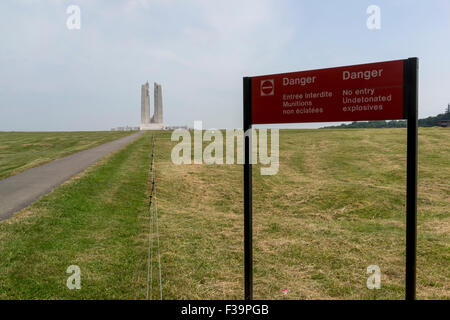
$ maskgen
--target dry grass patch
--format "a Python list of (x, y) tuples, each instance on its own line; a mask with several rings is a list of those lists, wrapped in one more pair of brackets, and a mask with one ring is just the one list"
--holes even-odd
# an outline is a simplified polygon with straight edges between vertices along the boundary
[[(280, 170), (276, 176), (260, 176), (258, 165), (254, 166), (253, 178), (255, 298), (268, 299), (404, 299), (405, 191), (406, 131), (402, 129), (369, 130), (280, 130)], [(157, 161), (161, 222), (164, 233), (163, 255), (166, 267), (165, 280), (168, 286), (168, 298), (243, 298), (243, 265), (242, 166), (230, 165), (173, 165), (170, 160), (170, 150), (175, 145), (166, 134), (158, 139), (159, 155)], [(422, 176), (418, 195), (427, 201), (419, 203), (419, 243), (432, 249), (426, 252), (419, 250), (420, 268), (427, 277), (419, 277), (419, 298), (448, 297), (448, 291), (442, 291), (448, 278), (446, 251), (449, 239), (441, 220), (449, 213), (444, 212), (449, 202), (442, 187), (450, 177), (448, 162), (449, 148), (442, 148), (450, 141), (448, 131), (420, 130), (421, 137), (431, 135), (434, 142), (438, 141), (442, 146), (420, 144), (420, 172), (426, 172), (428, 176)], [(366, 268), (372, 264), (378, 264), (382, 272), (382, 289), (373, 291), (366, 289)], [(433, 153), (441, 153), (439, 157), (445, 162), (437, 164)], [(433, 278), (439, 285), (439, 290), (433, 290)], [(290, 288), (286, 296), (279, 291), (283, 288)], [(225, 282), (217, 280), (224, 276), (229, 279)], [(432, 229), (440, 224), (443, 230)], [(224, 292), (224, 283), (230, 287)]]

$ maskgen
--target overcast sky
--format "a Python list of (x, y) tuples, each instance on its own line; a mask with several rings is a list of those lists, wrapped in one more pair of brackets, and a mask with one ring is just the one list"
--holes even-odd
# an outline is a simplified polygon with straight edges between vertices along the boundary
[[(140, 121), (140, 85), (146, 81), (162, 83), (165, 124), (193, 126), (193, 120), (202, 120), (207, 128), (242, 127), (242, 76), (287, 72), (406, 58), (416, 56), (420, 58), (420, 118), (441, 113), (450, 100), (450, 0), (417, 1), (405, 0), (372, 1), (224, 0), (131, 0), (127, 1), (95, 0), (76, 1), (38, 0), (1, 0), (0, 5), (0, 131), (19, 130), (105, 130), (122, 125), (138, 125)], [(367, 16), (366, 9), (371, 3), (381, 7), (381, 30), (369, 30), (366, 25)], [(67, 7), (73, 4), (81, 7), (81, 30), (67, 30)]]

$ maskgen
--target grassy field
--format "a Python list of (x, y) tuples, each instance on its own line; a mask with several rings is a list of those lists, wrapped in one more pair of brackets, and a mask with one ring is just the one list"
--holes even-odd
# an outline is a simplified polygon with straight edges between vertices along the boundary
[[(404, 129), (360, 130), (285, 130), (280, 132), (280, 170), (275, 176), (261, 176), (257, 165), (253, 172), (254, 237), (254, 296), (258, 299), (404, 299), (405, 229), (405, 187), (406, 133)], [(242, 165), (173, 165), (168, 155), (174, 143), (165, 136), (158, 143), (159, 192), (162, 232), (162, 253), (166, 298), (177, 299), (243, 298), (243, 226)], [(418, 216), (418, 297), (422, 299), (450, 299), (450, 187), (450, 129), (420, 129)], [(382, 289), (368, 290), (366, 268), (371, 264), (379, 265), (382, 273)], [(285, 296), (279, 291), (288, 287), (289, 293)]]
[(102, 132), (0, 132), (0, 180), (6, 177), (53, 160), (59, 158), (66, 156), (75, 152), (94, 147), (103, 143), (117, 139), (130, 133), (131, 132), (109, 132), (106, 131)]
[[(30, 207), (15, 215), (11, 219), (0, 222), (0, 299), (141, 299), (146, 297), (148, 225), (146, 200), (150, 157), (149, 150), (150, 136), (143, 136), (121, 150), (111, 155), (43, 198)], [(81, 290), (69, 290), (66, 286), (66, 281), (69, 276), (65, 270), (71, 265), (78, 265), (81, 270)]]
[[(258, 164), (253, 170), (254, 226), (254, 271), (255, 299), (404, 299), (404, 291), (406, 130), (402, 129), (352, 129), (348, 130), (280, 130), (280, 169), (276, 176), (260, 176)], [(114, 154), (11, 219), (0, 222), (0, 299), (20, 298), (73, 299), (107, 298), (144, 299), (146, 295), (149, 214), (146, 205), (149, 189), (150, 144), (151, 134), (147, 133), (124, 149)], [(170, 132), (158, 132), (156, 139), (156, 178), (160, 230), (163, 299), (239, 299), (243, 297), (243, 234), (242, 165), (174, 165), (170, 158), (171, 149), (177, 143), (170, 141)], [(439, 128), (421, 128), (419, 132), (418, 263), (417, 295), (419, 299), (450, 299), (450, 187), (450, 130)], [(79, 265), (82, 272), (82, 290), (66, 289), (66, 268), (71, 264)], [(381, 290), (366, 289), (366, 267), (374, 264), (380, 267), (382, 275)], [(284, 288), (290, 289), (286, 296), (279, 291)]]

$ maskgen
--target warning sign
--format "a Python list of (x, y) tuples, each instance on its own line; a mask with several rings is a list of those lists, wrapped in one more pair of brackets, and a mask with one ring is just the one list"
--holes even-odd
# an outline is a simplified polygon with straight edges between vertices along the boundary
[(252, 77), (252, 123), (256, 124), (349, 121), (403, 119), (403, 60), (392, 61), (325, 69)]

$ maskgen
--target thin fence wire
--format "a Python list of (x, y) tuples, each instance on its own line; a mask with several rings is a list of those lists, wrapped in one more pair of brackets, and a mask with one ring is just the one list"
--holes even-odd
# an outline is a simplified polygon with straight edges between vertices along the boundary
[(151, 171), (151, 178), (152, 182), (148, 209), (150, 213), (149, 222), (149, 248), (148, 259), (147, 282), (147, 299), (151, 300), (153, 296), (153, 245), (155, 233), (154, 232), (155, 227), (157, 246), (158, 262), (159, 276), (160, 297), (161, 301), (163, 297), (162, 292), (162, 274), (161, 269), (160, 246), (159, 227), (158, 216), (158, 212), (156, 192), (156, 185), (154, 160), (155, 150), (154, 135), (152, 138), (152, 151), (150, 171)]

